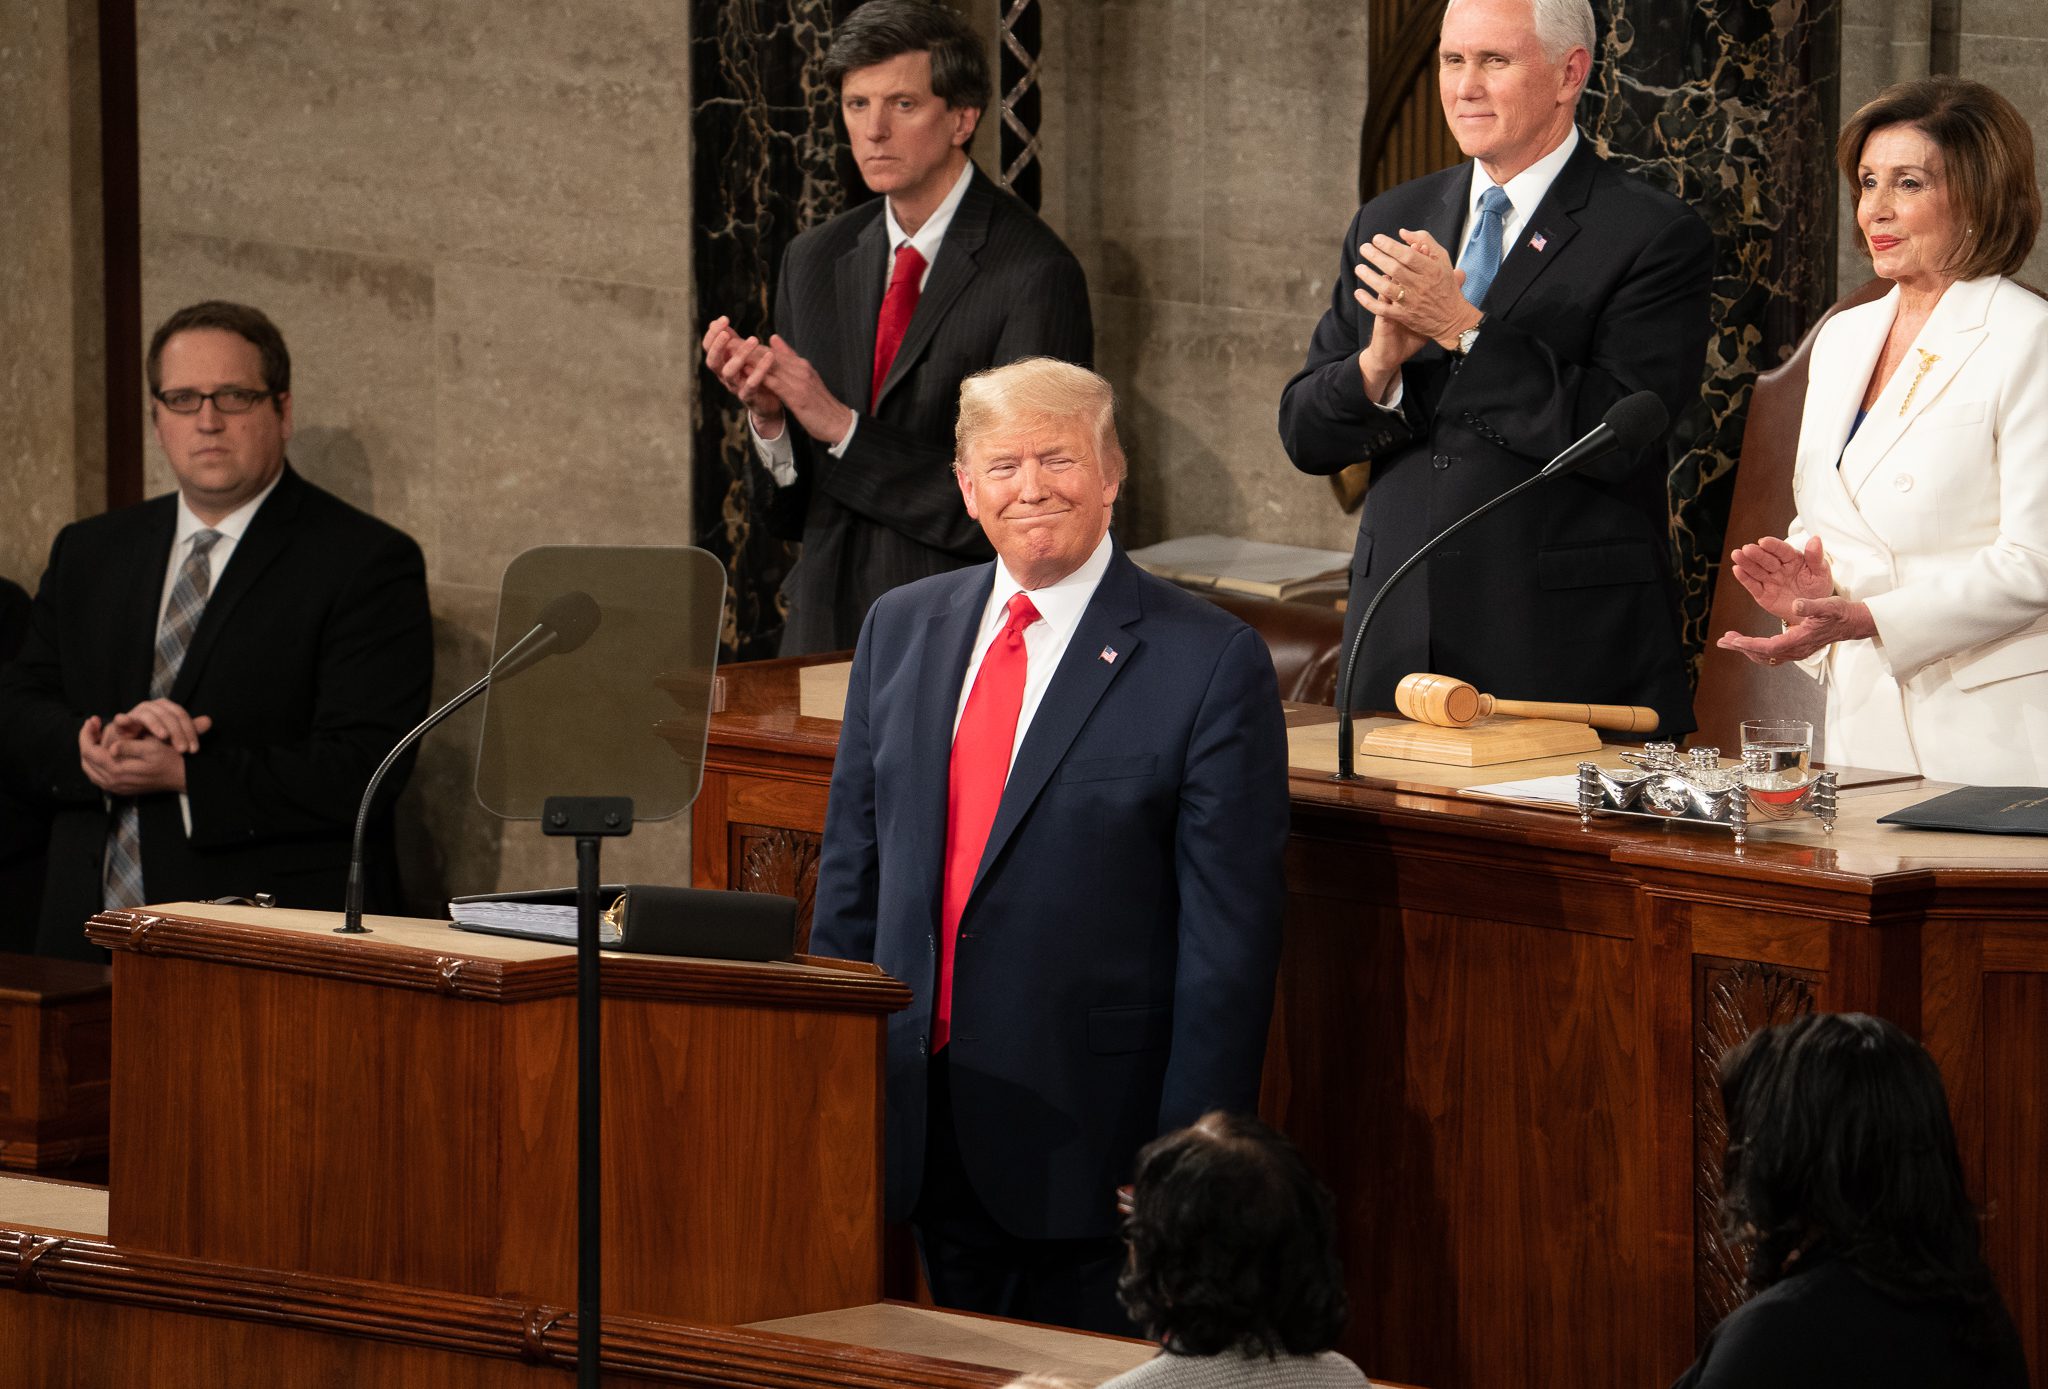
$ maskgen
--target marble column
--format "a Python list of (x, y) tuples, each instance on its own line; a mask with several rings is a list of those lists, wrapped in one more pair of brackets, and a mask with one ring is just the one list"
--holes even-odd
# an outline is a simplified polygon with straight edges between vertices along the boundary
[[(841, 211), (858, 176), (842, 163), (834, 121), (836, 98), (819, 71), (834, 23), (853, 7), (853, 0), (796, 0), (768, 7), (745, 0), (694, 0), (691, 13), (693, 109), (691, 127), (696, 298), (701, 322), (729, 314), (739, 332), (767, 334), (776, 267), (784, 248), (797, 233)], [(700, 368), (693, 425), (695, 540), (727, 567), (729, 591), (722, 645), (727, 660), (774, 656), (784, 614), (777, 591), (794, 555), (791, 539), (771, 533), (770, 507), (775, 485), (753, 455), (744, 412), (711, 373)]]
[(1716, 234), (1711, 333), (1703, 395), (1676, 423), (1669, 484), (1687, 651), (1702, 649), (1712, 586), (1720, 558), (1750, 388), (1757, 373), (1780, 363), (1834, 298), (1833, 142), (1837, 123), (1838, 0), (1705, 0), (1686, 6), (1663, 0), (1595, 0), (1602, 31), (1601, 51), (1579, 118), (1603, 154), (1697, 207)]

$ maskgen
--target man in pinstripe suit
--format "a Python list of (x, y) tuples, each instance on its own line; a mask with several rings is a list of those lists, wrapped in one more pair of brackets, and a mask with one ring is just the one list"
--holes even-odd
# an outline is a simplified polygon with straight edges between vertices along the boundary
[(725, 316), (711, 323), (703, 342), (708, 367), (747, 405), (756, 449), (780, 488), (777, 513), (801, 518), (802, 556), (783, 587), (789, 610), (780, 649), (786, 655), (851, 648), (872, 601), (898, 584), (991, 558), (986, 538), (960, 507), (951, 467), (959, 383), (976, 371), (1034, 355), (1090, 364), (1093, 327), (1083, 270), (1059, 238), (1022, 203), (975, 169), (965, 150), (992, 93), (987, 57), (978, 38), (955, 13), (928, 0), (869, 0), (843, 23), (827, 56), (826, 72), (838, 89), (850, 143), (874, 199), (796, 238), (783, 259), (770, 338), (739, 337)]

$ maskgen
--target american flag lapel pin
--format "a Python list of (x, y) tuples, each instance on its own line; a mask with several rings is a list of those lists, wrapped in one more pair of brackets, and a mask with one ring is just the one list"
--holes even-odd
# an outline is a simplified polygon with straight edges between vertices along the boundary
[(1544, 233), (1539, 231), (1532, 236), (1529, 244), (1532, 250), (1539, 253), (1543, 252), (1547, 244), (1547, 238)]
[(1113, 665), (1119, 654), (1113, 647), (1105, 645), (1099, 654), (1099, 658), (1103, 663)]

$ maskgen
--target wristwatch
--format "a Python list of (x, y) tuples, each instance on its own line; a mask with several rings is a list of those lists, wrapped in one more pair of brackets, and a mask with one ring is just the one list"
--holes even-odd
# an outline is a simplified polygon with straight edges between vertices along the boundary
[(1455, 352), (1458, 357), (1463, 358), (1471, 352), (1480, 334), (1481, 326), (1476, 324), (1458, 335)]

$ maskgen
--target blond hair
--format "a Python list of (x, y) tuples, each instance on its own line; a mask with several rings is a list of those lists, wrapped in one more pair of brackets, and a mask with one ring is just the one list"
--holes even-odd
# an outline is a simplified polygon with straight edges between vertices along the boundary
[(972, 445), (996, 431), (1023, 423), (1062, 423), (1079, 420), (1091, 427), (1099, 464), (1108, 481), (1121, 481), (1127, 464), (1115, 427), (1115, 399), (1113, 389), (1103, 377), (1084, 367), (1046, 357), (1031, 357), (972, 374), (962, 382), (957, 420), (955, 470), (962, 471)]

